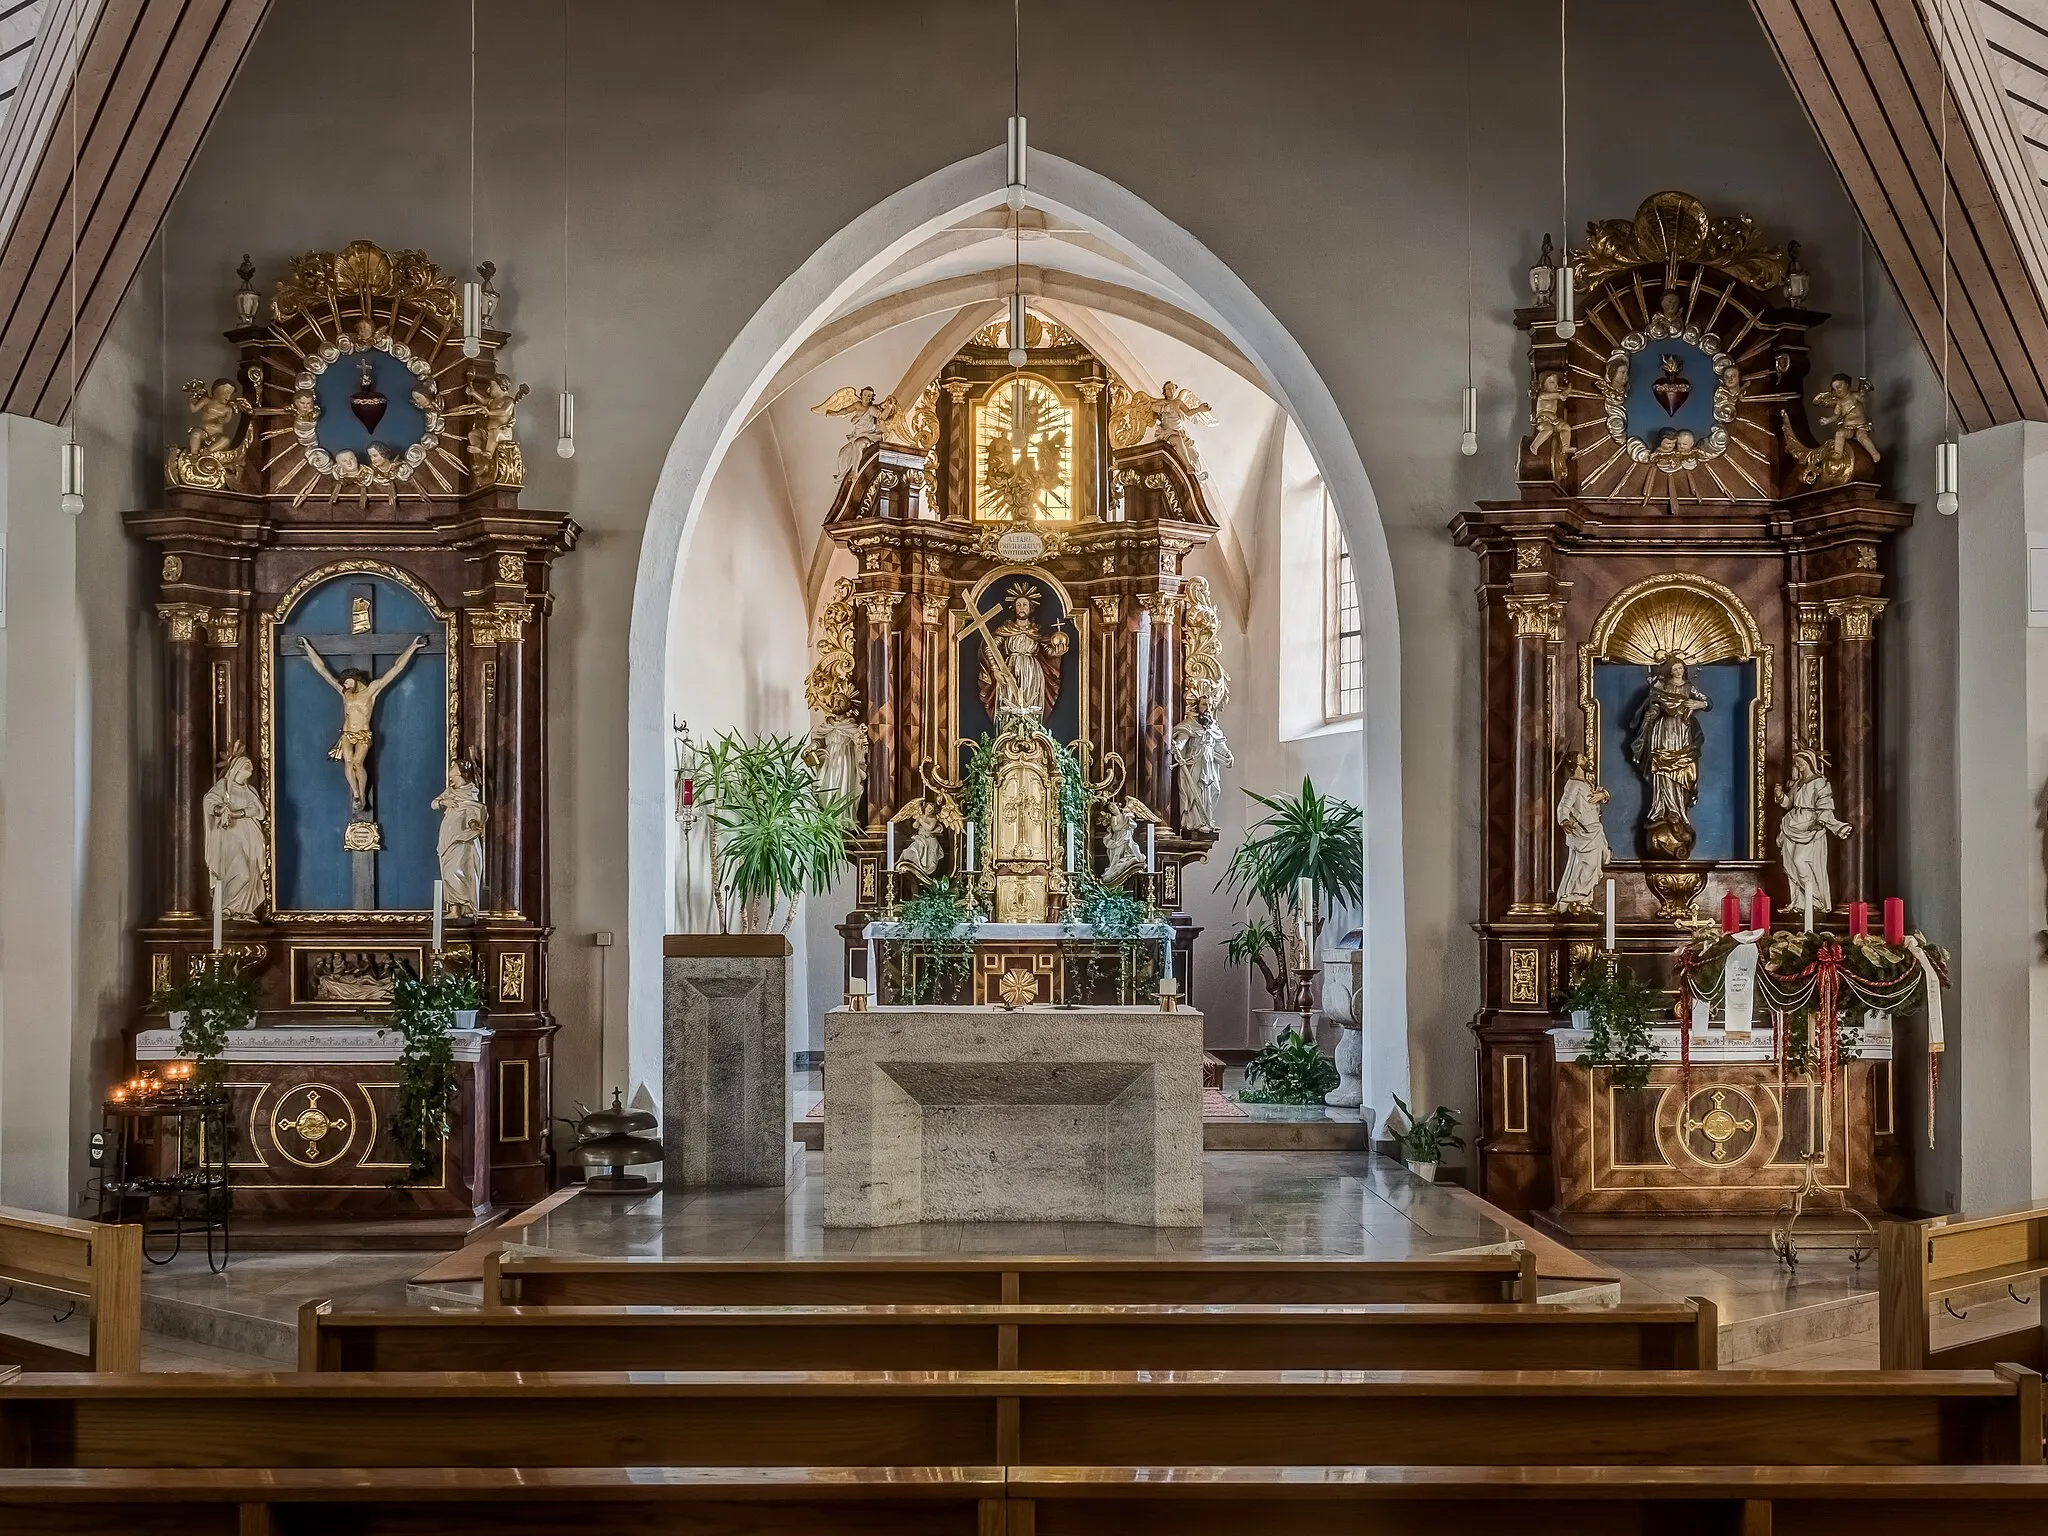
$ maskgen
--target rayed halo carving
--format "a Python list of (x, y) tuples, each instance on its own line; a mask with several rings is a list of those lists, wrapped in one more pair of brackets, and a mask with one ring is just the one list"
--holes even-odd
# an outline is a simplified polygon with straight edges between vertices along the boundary
[(295, 507), (324, 490), (329, 504), (349, 496), (363, 506), (373, 499), (395, 502), (406, 490), (425, 500), (430, 489), (452, 496), (469, 473), (455, 419), (476, 413), (476, 407), (446, 405), (440, 380), (464, 365), (457, 334), (459, 309), (453, 285), (420, 251), (386, 252), (371, 242), (357, 240), (336, 253), (312, 252), (294, 259), (271, 299), (271, 337), (298, 360), (289, 385), (250, 370), (260, 397), (255, 416), (279, 420), (261, 432), (266, 476), (276, 470), (272, 492), (291, 492)]
[(1698, 468), (1703, 461), (1720, 457), (1729, 448), (1728, 428), (1742, 399), (1742, 371), (1717, 336), (1688, 321), (1678, 291), (1665, 289), (1657, 312), (1642, 329), (1625, 334), (1606, 359), (1599, 384), (1609, 437), (1637, 464), (1648, 464), (1668, 474)]

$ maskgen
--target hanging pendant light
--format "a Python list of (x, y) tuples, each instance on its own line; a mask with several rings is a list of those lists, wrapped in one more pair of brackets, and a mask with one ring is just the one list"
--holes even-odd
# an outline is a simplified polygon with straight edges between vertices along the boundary
[(482, 291), (480, 282), (472, 280), (462, 284), (462, 353), (467, 358), (476, 358), (481, 353), (482, 309)]
[(1941, 516), (1955, 516), (1959, 510), (1959, 443), (1953, 439), (1946, 439), (1936, 444), (1936, 485), (1935, 508)]
[(1478, 449), (1477, 422), (1477, 387), (1468, 383), (1462, 391), (1462, 429), (1460, 441), (1460, 453), (1467, 457), (1476, 456)]
[(1560, 340), (1570, 340), (1576, 333), (1574, 280), (1573, 267), (1567, 262), (1558, 267), (1555, 277), (1555, 333)]
[(1026, 207), (1027, 176), (1027, 154), (1026, 119), (1021, 115), (1012, 115), (1008, 122), (1006, 173), (1006, 204), (1013, 211), (1020, 211)]
[(565, 389), (560, 395), (558, 437), (555, 449), (557, 456), (566, 460), (574, 457), (576, 450), (574, 437), (575, 423), (575, 396)]
[(68, 439), (63, 446), (60, 464), (60, 507), (66, 513), (75, 517), (83, 513), (86, 505), (83, 492), (84, 476), (84, 461), (82, 445), (74, 439)]
[(1010, 298), (1008, 327), (1009, 339), (1008, 363), (1014, 368), (1022, 368), (1029, 362), (1026, 346), (1027, 306), (1025, 297), (1019, 289), (1014, 290)]

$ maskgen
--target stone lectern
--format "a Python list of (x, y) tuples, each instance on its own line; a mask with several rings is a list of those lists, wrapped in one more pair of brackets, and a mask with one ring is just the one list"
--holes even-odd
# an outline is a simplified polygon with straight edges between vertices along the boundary
[(791, 1166), (785, 990), (790, 944), (780, 934), (669, 935), (664, 942), (663, 1142), (666, 1149), (664, 1181), (667, 1188), (784, 1185)]
[(1156, 1226), (1197, 1226), (1203, 1218), (1201, 1175), (1202, 1014), (1144, 1007), (984, 1009), (945, 1006), (830, 1011), (825, 1017), (826, 1225), (844, 1227), (888, 1226), (923, 1221), (1100, 1221)]

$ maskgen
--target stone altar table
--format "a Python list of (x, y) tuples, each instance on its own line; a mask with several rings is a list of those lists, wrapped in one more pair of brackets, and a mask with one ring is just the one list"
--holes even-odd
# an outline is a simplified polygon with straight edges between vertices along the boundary
[(932, 1221), (1099, 1221), (1156, 1226), (1200, 1226), (1202, 1215), (1200, 1107), (1203, 1019), (1199, 1012), (1141, 1007), (988, 1009), (952, 1007), (886, 1007), (867, 1011), (833, 1010), (825, 1016), (826, 1226), (869, 1227)]

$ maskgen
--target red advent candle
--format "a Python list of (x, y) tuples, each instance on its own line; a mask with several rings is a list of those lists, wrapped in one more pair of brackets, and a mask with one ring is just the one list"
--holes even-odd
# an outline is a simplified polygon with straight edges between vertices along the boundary
[(682, 780), (682, 787), (681, 802), (684, 807), (691, 807), (694, 803), (694, 779), (687, 777)]
[(1724, 933), (1732, 933), (1739, 930), (1741, 926), (1740, 902), (1735, 894), (1731, 891), (1724, 894), (1721, 906), (1721, 928)]
[(1883, 919), (1884, 941), (1894, 947), (1902, 947), (1906, 933), (1903, 898), (1893, 897), (1883, 900)]
[(1850, 938), (1867, 937), (1868, 929), (1869, 903), (1860, 901), (1850, 903), (1848, 909)]
[(1760, 889), (1753, 893), (1750, 906), (1750, 926), (1752, 930), (1768, 930), (1771, 922), (1771, 905), (1769, 895)]

